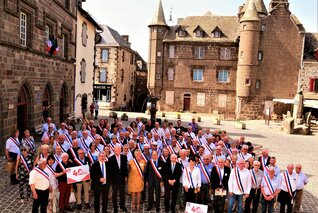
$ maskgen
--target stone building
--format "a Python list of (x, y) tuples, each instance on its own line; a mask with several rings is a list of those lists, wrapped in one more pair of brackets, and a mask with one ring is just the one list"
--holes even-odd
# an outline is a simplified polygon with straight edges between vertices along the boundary
[(96, 62), (97, 68), (95, 73), (94, 88), (94, 98), (99, 101), (100, 107), (110, 109), (131, 110), (135, 104), (136, 84), (137, 70), (139, 69), (137, 65), (137, 57), (141, 58), (131, 47), (128, 35), (121, 35), (115, 30), (105, 25), (103, 27), (103, 31), (100, 35), (99, 41), (96, 45)]
[(244, 119), (253, 119), (263, 117), (264, 107), (272, 104), (273, 99), (282, 98), (293, 98), (297, 91), (299, 73), (301, 66), (304, 38), (304, 30), (302, 25), (295, 16), (290, 13), (288, 0), (271, 0), (268, 11), (262, 0), (247, 0), (245, 4), (239, 7), (238, 16), (217, 16), (207, 13), (202, 16), (191, 16), (179, 19), (176, 26), (167, 26), (165, 19), (164, 12), (160, 1), (153, 20), (148, 27), (150, 31), (150, 41), (148, 87), (151, 95), (161, 97), (158, 103), (160, 111), (178, 111), (217, 112), (227, 117), (234, 117)]
[[(12, 128), (18, 128), (22, 134), (25, 129), (34, 130), (34, 127), (42, 123), (42, 114), (43, 106), (53, 105), (49, 110), (49, 114), (55, 123), (62, 121), (68, 114), (74, 110), (73, 104), (74, 90), (74, 69), (76, 37), (76, 0), (65, 1), (63, 0), (47, 0), (39, 1), (31, 0), (27, 1), (17, 0), (5, 0), (0, 2), (0, 112), (0, 140), (2, 141), (1, 148), (3, 148)], [(56, 42), (58, 45), (58, 51), (51, 47), (56, 47)], [(52, 55), (48, 52), (51, 51)]]
[(91, 15), (80, 6), (78, 7), (77, 24), (77, 32), (76, 55), (76, 62), (75, 85), (75, 100), (74, 109), (75, 117), (87, 117), (89, 113), (88, 107), (93, 101), (93, 83), (95, 64), (95, 34), (102, 30), (101, 26), (94, 20)]

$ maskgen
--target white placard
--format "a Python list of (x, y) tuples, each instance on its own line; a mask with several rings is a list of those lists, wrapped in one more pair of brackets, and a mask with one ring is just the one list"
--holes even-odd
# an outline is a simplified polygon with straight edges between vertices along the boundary
[(207, 213), (208, 211), (208, 207), (209, 206), (200, 204), (188, 202), (186, 204), (185, 213)]
[(78, 182), (87, 181), (85, 180), (90, 180), (90, 176), (89, 167), (88, 165), (82, 165), (84, 166), (79, 166), (68, 168), (68, 170), (66, 174), (67, 176), (67, 183), (70, 184)]

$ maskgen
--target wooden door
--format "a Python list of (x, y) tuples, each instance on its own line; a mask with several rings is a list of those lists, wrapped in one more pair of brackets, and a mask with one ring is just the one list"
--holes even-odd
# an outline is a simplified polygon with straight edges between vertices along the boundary
[(191, 97), (189, 96), (185, 96), (184, 99), (183, 110), (186, 111), (190, 111), (190, 107)]

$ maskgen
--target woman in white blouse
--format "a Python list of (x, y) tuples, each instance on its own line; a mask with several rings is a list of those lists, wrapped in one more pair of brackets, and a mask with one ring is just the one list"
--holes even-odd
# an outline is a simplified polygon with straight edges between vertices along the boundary
[(201, 184), (201, 178), (200, 169), (195, 166), (195, 164), (196, 162), (194, 157), (190, 157), (192, 158), (189, 158), (189, 166), (184, 169), (183, 172), (182, 180), (185, 193), (185, 196), (186, 202), (191, 202), (195, 203), (196, 201), (196, 192), (197, 194), (200, 190)]

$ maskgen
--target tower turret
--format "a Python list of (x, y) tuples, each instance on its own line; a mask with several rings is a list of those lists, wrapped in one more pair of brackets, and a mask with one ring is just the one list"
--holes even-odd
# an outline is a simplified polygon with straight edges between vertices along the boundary
[(161, 0), (159, 0), (157, 9), (155, 13), (154, 17), (150, 25), (148, 26), (150, 30), (149, 51), (149, 57), (148, 62), (149, 60), (148, 75), (148, 88), (150, 92), (150, 95), (154, 95), (158, 96), (160, 91), (162, 88), (162, 83), (161, 78), (162, 80), (163, 66), (163, 58), (164, 54), (163, 49), (163, 40), (166, 33), (169, 27), (166, 22), (163, 9)]
[(244, 14), (240, 20), (240, 36), (238, 64), (236, 85), (237, 89), (237, 115), (239, 118), (240, 110), (243, 106), (245, 102), (247, 102), (249, 97), (254, 96), (255, 93), (253, 85), (255, 85), (255, 83), (257, 76), (259, 62), (258, 60), (260, 37), (260, 29), (261, 21), (257, 10), (253, 0), (247, 0), (246, 8)]

